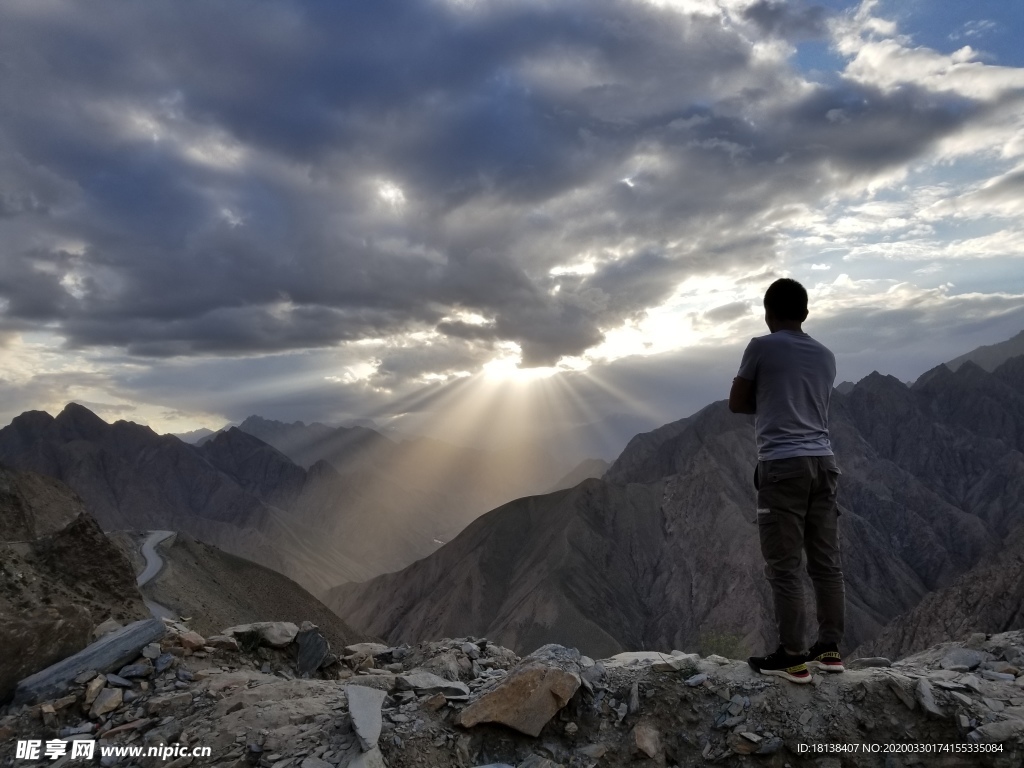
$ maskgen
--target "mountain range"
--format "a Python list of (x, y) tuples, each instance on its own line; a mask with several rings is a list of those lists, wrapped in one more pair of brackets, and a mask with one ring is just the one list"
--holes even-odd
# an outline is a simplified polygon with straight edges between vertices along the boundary
[[(396, 642), (440, 636), (483, 635), (521, 651), (555, 639), (599, 657), (628, 648), (691, 649), (723, 644), (751, 651), (775, 648), (773, 615), (753, 521), (755, 500), (751, 479), (755, 453), (750, 417), (734, 416), (720, 401), (687, 418), (635, 437), (601, 479), (589, 479), (569, 490), (513, 501), (480, 518), (444, 548), (398, 572), (338, 587), (328, 594), (327, 603), (359, 629)], [(878, 637), (889, 622), (914, 608), (928, 593), (948, 587), (974, 567), (991, 563), (1024, 520), (1024, 359), (1019, 356), (989, 372), (969, 361), (956, 369), (941, 364), (910, 386), (874, 372), (845, 393), (834, 392), (830, 414), (833, 443), (843, 475), (841, 479), (841, 539), (847, 588), (847, 650)]]
[[(486, 636), (523, 652), (550, 641), (573, 645), (596, 657), (629, 648), (727, 650), (732, 656), (774, 646), (770, 593), (762, 575), (754, 516), (752, 418), (732, 415), (721, 401), (679, 421), (636, 435), (610, 467), (596, 459), (568, 471), (541, 451), (483, 451), (418, 437), (396, 441), (363, 425), (286, 424), (255, 417), (190, 444), (131, 422), (108, 423), (72, 402), (57, 416), (30, 410), (0, 430), (0, 462), (60, 479), (74, 490), (105, 530), (173, 529), (200, 548), (209, 545), (279, 571), (323, 599), (359, 632), (407, 643), (442, 636)], [(848, 611), (847, 646), (904, 653), (931, 642), (947, 628), (983, 620), (1007, 629), (1021, 613), (1004, 600), (986, 601), (980, 587), (1016, 563), (1024, 532), (1024, 361), (1024, 356), (1005, 359), (990, 371), (971, 361), (937, 366), (910, 385), (877, 373), (835, 391), (831, 409), (831, 436), (843, 473), (840, 496)], [(968, 610), (948, 607), (962, 595), (975, 595)], [(998, 580), (1010, 594), (1021, 585), (1005, 573)], [(203, 558), (189, 549), (189, 563)]]
[(315, 594), (345, 581), (362, 579), (402, 567), (430, 553), (479, 514), (527, 491), (545, 489), (565, 471), (548, 457), (468, 450), (426, 438), (397, 443), (366, 428), (307, 427), (253, 418), (192, 445), (129, 421), (107, 423), (83, 406), (71, 402), (55, 417), (40, 411), (25, 412), (0, 431), (0, 462), (60, 479), (79, 494), (105, 530), (134, 529), (172, 529), (287, 574)]

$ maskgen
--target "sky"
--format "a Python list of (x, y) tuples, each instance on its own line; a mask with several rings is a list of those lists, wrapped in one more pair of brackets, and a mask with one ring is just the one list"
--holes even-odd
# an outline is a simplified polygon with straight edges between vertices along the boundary
[(1024, 17), (1018, 2), (937, 0), (793, 2), (767, 0), (386, 0), (370, 3), (231, 0), (139, 3), (9, 0), (0, 7), (0, 423), (30, 408), (55, 412), (74, 399), (107, 418), (145, 422), (161, 433), (219, 426), (250, 415), (331, 423), (370, 416), (382, 424), (443, 433), (473, 418), (475, 432), (494, 430), (493, 414), (559, 429), (631, 414), (663, 424), (725, 396), (747, 339), (766, 332), (760, 298), (772, 279), (789, 275), (807, 285), (812, 305), (805, 329), (836, 351), (840, 380), (857, 380), (875, 369), (906, 380), (979, 345), (1005, 340), (1024, 328), (1024, 63)]

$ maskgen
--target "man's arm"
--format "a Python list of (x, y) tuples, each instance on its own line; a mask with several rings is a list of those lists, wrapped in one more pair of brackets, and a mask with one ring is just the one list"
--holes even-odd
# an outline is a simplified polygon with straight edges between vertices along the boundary
[(729, 406), (731, 413), (752, 414), (756, 413), (756, 406), (755, 393), (756, 391), (755, 382), (738, 376), (733, 381), (729, 397)]

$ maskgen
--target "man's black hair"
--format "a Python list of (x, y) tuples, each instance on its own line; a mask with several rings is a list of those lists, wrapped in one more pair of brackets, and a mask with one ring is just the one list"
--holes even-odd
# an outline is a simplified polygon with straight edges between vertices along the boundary
[(802, 322), (806, 319), (808, 312), (808, 295), (804, 287), (798, 282), (789, 278), (780, 278), (771, 284), (764, 295), (764, 309), (771, 311), (777, 319)]

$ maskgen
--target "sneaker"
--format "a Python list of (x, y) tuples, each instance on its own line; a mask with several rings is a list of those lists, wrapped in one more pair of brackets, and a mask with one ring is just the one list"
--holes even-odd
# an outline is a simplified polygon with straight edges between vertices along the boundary
[(845, 672), (845, 669), (836, 643), (824, 643), (816, 642), (810, 650), (806, 658), (806, 665), (811, 668), (833, 673)]
[(794, 656), (785, 652), (781, 645), (775, 652), (767, 656), (759, 657), (750, 657), (747, 662), (751, 668), (762, 674), (778, 676), (798, 684), (804, 684), (812, 682), (812, 678), (805, 660), (805, 656)]

